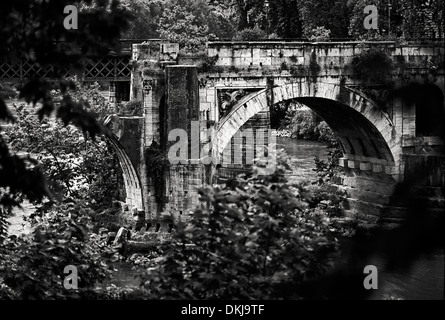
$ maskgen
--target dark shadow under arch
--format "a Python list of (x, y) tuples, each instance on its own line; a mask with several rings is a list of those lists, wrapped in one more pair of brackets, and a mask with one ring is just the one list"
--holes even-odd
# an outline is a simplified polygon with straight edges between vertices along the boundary
[(310, 108), (328, 124), (335, 134), (346, 154), (352, 155), (360, 157), (373, 158), (385, 160), (389, 162), (394, 162), (394, 158), (389, 147), (381, 134), (372, 123), (361, 114), (355, 110), (337, 101), (321, 98), (306, 97), (293, 99), (303, 104)]

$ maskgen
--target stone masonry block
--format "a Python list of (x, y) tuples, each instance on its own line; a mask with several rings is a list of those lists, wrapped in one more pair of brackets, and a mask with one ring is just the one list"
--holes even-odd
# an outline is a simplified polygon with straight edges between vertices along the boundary
[(281, 91), (281, 96), (283, 101), (286, 100), (290, 99), (290, 98), (294, 98), (292, 96), (290, 97), (288, 95), (288, 93), (285, 86), (282, 86), (280, 91)]
[(348, 167), (348, 158), (343, 157), (339, 159), (339, 166), (346, 168)]
[(263, 66), (271, 66), (272, 64), (272, 57), (268, 57), (262, 56), (258, 59), (258, 64), (261, 64)]
[(274, 101), (275, 103), (278, 102), (282, 101), (283, 97), (282, 98), (281, 88), (279, 87), (273, 89), (274, 97)]
[(360, 170), (364, 171), (368, 171), (372, 170), (372, 166), (371, 163), (367, 162), (360, 162)]
[(379, 173), (383, 172), (383, 166), (380, 164), (373, 164), (372, 167), (372, 171), (375, 173)]
[(358, 169), (359, 167), (359, 162), (357, 161), (352, 160), (348, 160), (348, 168), (354, 169)]
[(397, 170), (396, 166), (388, 165), (389, 166), (385, 166), (385, 173), (389, 175), (397, 174)]

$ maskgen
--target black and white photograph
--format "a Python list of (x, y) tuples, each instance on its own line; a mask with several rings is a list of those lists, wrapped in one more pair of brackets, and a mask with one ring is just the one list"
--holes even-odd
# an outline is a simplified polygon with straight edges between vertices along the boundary
[(170, 318), (281, 318), (307, 301), (444, 300), (445, 240), (445, 79), (444, 0), (1, 0), (0, 9), (0, 302), (31, 300), (69, 300), (144, 301), (139, 305)]

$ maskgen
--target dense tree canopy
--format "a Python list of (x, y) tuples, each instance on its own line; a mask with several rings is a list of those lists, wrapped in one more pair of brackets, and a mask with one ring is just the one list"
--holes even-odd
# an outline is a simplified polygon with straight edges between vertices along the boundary
[(136, 1), (132, 0), (123, 0), (122, 4), (130, 13), (133, 18), (129, 23), (129, 28), (123, 33), (122, 38), (135, 39), (150, 39), (159, 38), (159, 33), (158, 29), (160, 17), (163, 11), (165, 1), (159, 0), (140, 0)]
[[(34, 112), (24, 105), (15, 106), (16, 116), (16, 122), (11, 126), (5, 129), (4, 137), (13, 152), (25, 152), (38, 160), (39, 166), (47, 179), (49, 189), (53, 194), (74, 199), (83, 199), (98, 205), (110, 206), (117, 186), (117, 159), (108, 140), (102, 136), (98, 136), (94, 142), (90, 139), (86, 139), (85, 135), (76, 127), (72, 125), (66, 126), (59, 120), (45, 118), (39, 121)], [(85, 101), (91, 111), (96, 112), (100, 117), (113, 112), (109, 104), (99, 91), (97, 83), (87, 86), (83, 86), (74, 78), (75, 89), (69, 91), (75, 102)], [(60, 97), (60, 91), (52, 90), (53, 101), (57, 101)]]
[[(93, 112), (89, 110), (87, 101), (73, 99), (68, 89), (74, 87), (74, 83), (63, 78), (65, 68), (69, 68), (73, 71), (81, 70), (87, 59), (87, 55), (93, 53), (104, 54), (117, 45), (122, 31), (127, 25), (128, 15), (116, 0), (108, 1), (61, 1), (57, 0), (41, 1), (18, 0), (20, 1), (4, 1), (0, 3), (0, 38), (2, 45), (0, 49), (0, 59), (4, 62), (28, 61), (43, 67), (52, 66), (53, 77), (59, 80), (52, 84), (44, 79), (28, 79), (21, 88), (19, 96), (35, 106), (40, 119), (53, 113), (66, 125), (70, 123), (80, 128), (84, 133), (88, 133), (94, 138), (101, 130), (101, 126)], [(34, 201), (39, 201), (46, 197), (53, 198), (40, 169), (32, 158), (23, 158), (11, 152), (3, 136), (0, 133), (0, 235), (5, 229), (4, 214), (24, 198)], [(65, 29), (63, 22), (66, 16), (63, 12), (66, 5), (73, 5), (79, 8), (78, 19), (78, 29)], [(1, 96), (0, 97), (0, 121), (15, 121)], [(51, 94), (52, 88), (59, 88), (61, 96), (57, 103)], [(60, 45), (61, 41), (71, 42), (71, 51), (66, 46)]]
[[(183, 48), (196, 51), (202, 49), (207, 40), (215, 38), (245, 40), (263, 38), (301, 38), (326, 40), (326, 34), (329, 38), (338, 39), (350, 38), (357, 39), (379, 39), (399, 37), (410, 39), (442, 38), (444, 34), (443, 15), (443, 0), (393, 0), (389, 1), (379, 0), (368, 1), (362, 0), (277, 0), (273, 1), (257, 0), (141, 0), (134, 1), (125, 0), (124, 4), (136, 19), (130, 23), (130, 29), (124, 36), (130, 38), (146, 38), (160, 37), (179, 42)], [(363, 22), (367, 15), (363, 9), (368, 5), (375, 5), (378, 10), (378, 28), (369, 30), (364, 27)]]
[[(442, 0), (393, 0), (389, 1), (379, 0), (370, 1), (360, 0), (348, 0), (348, 5), (350, 12), (350, 16), (349, 35), (355, 38), (373, 38), (391, 35), (392, 38), (397, 37), (404, 37), (408, 39), (419, 39), (444, 38), (444, 5)], [(366, 30), (363, 26), (363, 20), (366, 15), (362, 11), (366, 5), (375, 5), (378, 10), (378, 30)]]

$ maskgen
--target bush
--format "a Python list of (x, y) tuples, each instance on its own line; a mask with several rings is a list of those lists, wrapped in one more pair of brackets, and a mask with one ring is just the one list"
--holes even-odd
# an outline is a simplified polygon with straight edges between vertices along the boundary
[(22, 151), (35, 155), (37, 161), (30, 158), (34, 165), (42, 170), (47, 180), (49, 190), (54, 194), (60, 197), (69, 197), (93, 202), (100, 206), (110, 204), (114, 196), (118, 180), (117, 173), (117, 160), (110, 143), (103, 137), (99, 136), (96, 141), (86, 140), (83, 132), (71, 125), (65, 126), (59, 121), (55, 122), (46, 118), (41, 121), (36, 117), (32, 109), (26, 108), (23, 104), (16, 108), (16, 123), (6, 129), (7, 142), (11, 145), (11, 150), (17, 152)]
[(327, 41), (330, 39), (330, 35), (331, 31), (322, 26), (321, 27), (317, 27), (311, 30), (309, 37), (309, 40), (312, 41)]
[(216, 56), (206, 57), (204, 60), (200, 66), (199, 65), (198, 71), (203, 73), (210, 72), (214, 71), (216, 67), (215, 66), (219, 58), (219, 55), (214, 55)]
[(317, 157), (315, 159), (316, 170), (318, 177), (318, 184), (322, 185), (330, 182), (332, 178), (338, 174), (339, 170), (338, 164), (340, 158), (344, 155), (340, 147), (338, 140), (333, 140), (328, 143), (328, 157), (327, 161), (321, 160)]
[[(107, 293), (96, 290), (96, 286), (110, 275), (111, 269), (106, 263), (106, 258), (113, 256), (116, 252), (102, 244), (98, 235), (91, 233), (92, 224), (89, 217), (90, 213), (88, 208), (80, 205), (71, 203), (57, 207), (41, 217), (37, 218), (32, 234), (18, 238), (14, 236), (7, 238), (0, 247), (0, 298), (15, 299), (50, 299), (103, 298)], [(64, 289), (63, 282), (65, 277), (64, 268), (69, 265), (74, 265), (78, 271), (78, 289)]]
[(4, 83), (0, 83), (0, 98), (7, 99), (16, 98), (18, 95), (17, 91), (14, 88), (14, 87), (8, 84)]
[(143, 112), (143, 104), (142, 100), (131, 100), (127, 102), (124, 102), (119, 106), (118, 111), (119, 115), (126, 116), (142, 116)]
[(257, 27), (253, 28), (250, 28), (244, 29), (238, 32), (237, 33), (233, 39), (233, 40), (240, 41), (253, 41), (266, 39), (268, 38), (267, 33), (263, 30)]
[(287, 112), (286, 117), (281, 126), (291, 131), (293, 138), (326, 142), (336, 141), (335, 135), (326, 122), (322, 120), (311, 110), (298, 109), (296, 110), (292, 110)]
[(296, 291), (302, 282), (322, 274), (331, 266), (337, 246), (334, 238), (330, 236), (326, 215), (316, 209), (310, 209), (302, 187), (288, 185), (284, 175), (287, 165), (280, 154), (277, 169), (273, 175), (259, 176), (257, 167), (249, 176), (241, 176), (220, 187), (207, 187), (200, 190), (201, 199), (206, 205), (195, 210), (189, 223), (176, 223), (176, 231), (171, 242), (161, 248), (162, 253), (159, 257), (152, 260), (146, 274), (142, 276), (144, 290), (149, 298), (156, 299), (257, 299), (300, 298)]
[(362, 51), (360, 55), (353, 58), (352, 63), (353, 71), (355, 76), (363, 81), (368, 82), (381, 82), (386, 80), (391, 75), (393, 68), (393, 64), (391, 59), (386, 53), (379, 49), (372, 48), (363, 52)]

